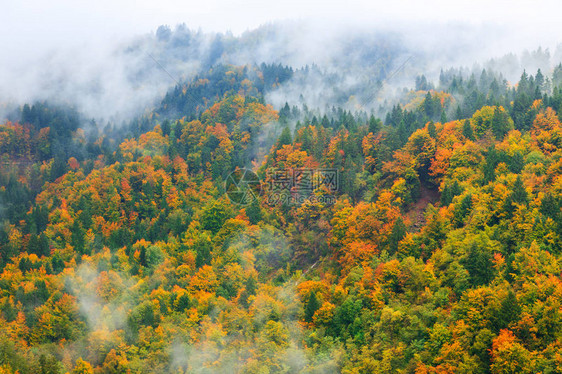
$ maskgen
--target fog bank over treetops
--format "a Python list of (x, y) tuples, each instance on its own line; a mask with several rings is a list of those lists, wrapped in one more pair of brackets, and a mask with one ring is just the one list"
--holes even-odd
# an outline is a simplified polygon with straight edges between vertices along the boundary
[(4, 114), (14, 107), (29, 102), (46, 100), (74, 106), (87, 117), (122, 122), (153, 108), (168, 90), (219, 64), (245, 65), (266, 63), (287, 65), (295, 70), (295, 74), (287, 81), (266, 94), (266, 100), (279, 108), (286, 102), (298, 104), (303, 103), (321, 109), (336, 102), (351, 109), (375, 109), (385, 101), (392, 100), (403, 87), (412, 87), (418, 75), (425, 74), (429, 80), (437, 81), (441, 69), (464, 67), (468, 75), (473, 69), (479, 74), (483, 67), (499, 71), (510, 81), (517, 80), (523, 69), (533, 72), (540, 68), (548, 75), (562, 54), (557, 45), (547, 38), (539, 39), (528, 33), (524, 36), (510, 27), (497, 24), (405, 22), (350, 25), (344, 22), (330, 24), (326, 22), (300, 20), (269, 23), (237, 34), (230, 32), (208, 32), (204, 29), (194, 29), (185, 24), (158, 27), (154, 32), (108, 41), (85, 40), (81, 45), (60, 43), (29, 58), (0, 58), (0, 100)]

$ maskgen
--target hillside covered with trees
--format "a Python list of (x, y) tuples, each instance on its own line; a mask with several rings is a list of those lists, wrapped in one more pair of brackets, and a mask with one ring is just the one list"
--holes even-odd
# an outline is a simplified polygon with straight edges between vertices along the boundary
[[(442, 70), (438, 83), (419, 75), (415, 86), (374, 113), (358, 103), (353, 111), (336, 103), (329, 109), (289, 104), (275, 108), (266, 100), (269, 91), (306, 72), (279, 64), (245, 65), (218, 65), (171, 89), (153, 110), (123, 125), (97, 126), (71, 107), (42, 102), (22, 106), (16, 117), (0, 126), (0, 373), (521, 373), (558, 373), (562, 366), (562, 64), (550, 72), (522, 73), (518, 82), (509, 83), (499, 71)], [(319, 186), (299, 202), (268, 200), (271, 170), (337, 170), (339, 184), (333, 192)], [(263, 183), (260, 196), (243, 206), (230, 200), (224, 182), (233, 171), (251, 169)], [(163, 28), (158, 36), (171, 43), (172, 38)], [(333, 193), (333, 201), (320, 198)]]

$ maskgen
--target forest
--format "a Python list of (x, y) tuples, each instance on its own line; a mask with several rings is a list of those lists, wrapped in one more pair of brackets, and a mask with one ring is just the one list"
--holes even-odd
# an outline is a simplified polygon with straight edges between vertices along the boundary
[[(518, 80), (510, 83), (499, 70), (443, 69), (435, 82), (422, 74), (398, 97), (388, 99), (375, 110), (366, 104), (371, 94), (350, 100), (348, 91), (338, 90), (330, 107), (312, 107), (304, 100), (274, 106), (267, 95), (289, 83), (321, 75), (323, 81), (338, 80), (315, 65), (297, 68), (279, 63), (225, 64), (214, 58), (205, 63), (204, 70), (170, 88), (157, 105), (127, 122), (99, 124), (73, 106), (43, 100), (22, 105), (0, 127), (0, 374), (125, 373), (560, 373), (562, 364), (562, 63), (547, 71), (521, 71)], [(318, 184), (300, 202), (268, 199), (273, 170), (331, 170), (338, 173), (337, 189)], [(250, 170), (260, 179), (260, 194), (243, 205), (230, 199), (225, 180), (240, 170)], [(171, 49), (179, 36), (162, 27), (156, 35)], [(375, 75), (366, 85), (379, 93), (385, 84)], [(223, 55), (225, 46), (216, 41), (216, 54)], [(307, 182), (300, 177), (295, 188)]]

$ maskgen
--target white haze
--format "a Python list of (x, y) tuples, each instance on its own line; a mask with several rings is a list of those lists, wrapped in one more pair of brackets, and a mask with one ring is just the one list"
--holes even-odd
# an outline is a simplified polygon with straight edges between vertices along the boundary
[[(519, 54), (538, 47), (549, 48), (552, 58), (548, 63), (547, 70), (560, 60), (556, 48), (562, 26), (557, 19), (558, 2), (552, 1), (465, 1), (455, 2), (436, 0), (425, 2), (409, 1), (383, 2), (359, 1), (333, 2), (288, 1), (280, 2), (251, 0), (230, 2), (226, 0), (196, 1), (163, 0), (159, 2), (143, 0), (82, 2), (55, 0), (48, 2), (32, 1), (4, 2), (0, 17), (0, 108), (10, 104), (17, 106), (27, 102), (46, 100), (74, 105), (88, 117), (118, 121), (125, 120), (155, 105), (166, 91), (182, 79), (188, 79), (201, 70), (200, 61), (211, 46), (203, 44), (198, 53), (187, 58), (171, 58), (160, 48), (154, 35), (159, 25), (170, 25), (173, 31), (177, 24), (185, 23), (190, 30), (201, 29), (210, 40), (213, 32), (222, 32), (227, 39), (239, 36), (248, 40), (253, 34), (247, 31), (274, 21), (278, 31), (257, 44), (256, 48), (230, 52), (219, 61), (241, 64), (267, 62), (280, 62), (296, 67), (314, 63), (329, 72), (335, 70), (346, 75), (341, 86), (352, 89), (370, 76), (372, 70), (356, 70), (361, 55), (344, 48), (348, 39), (365, 34), (393, 36), (388, 42), (398, 41), (401, 50), (397, 51), (392, 64), (385, 67), (385, 74), (393, 78), (382, 82), (388, 87), (411, 86), (415, 75), (425, 73), (434, 80), (441, 67), (485, 65), (490, 58), (495, 58), (495, 68), (510, 68), (507, 79), (515, 79), (524, 66), (532, 72), (537, 67), (545, 67), (530, 60), (526, 63), (501, 60), (509, 51)], [(302, 94), (315, 106), (324, 106), (331, 96), (322, 95), (327, 91), (320, 82), (304, 86), (291, 82), (268, 96), (268, 100), (279, 106), (285, 101), (294, 101)], [(262, 27), (257, 33), (267, 33), (268, 27)], [(391, 89), (384, 93), (391, 96)]]

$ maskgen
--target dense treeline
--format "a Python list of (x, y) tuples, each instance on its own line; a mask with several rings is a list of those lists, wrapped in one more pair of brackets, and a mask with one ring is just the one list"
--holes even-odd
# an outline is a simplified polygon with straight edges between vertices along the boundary
[[(413, 90), (389, 110), (383, 121), (368, 112), (351, 112), (338, 107), (323, 111), (287, 104), (277, 111), (263, 101), (264, 90), (291, 75), (289, 68), (264, 65), (259, 68), (222, 66), (169, 93), (158, 110), (121, 130), (123, 141), (85, 134), (74, 116), (41, 105), (23, 108), (21, 121), (0, 126), (0, 148), (4, 160), (30, 159), (26, 169), (2, 168), (0, 178), (5, 221), (0, 230), (0, 373), (274, 372), (419, 373), (454, 372), (478, 373), (559, 372), (560, 368), (562, 214), (560, 163), (562, 154), (561, 93), (557, 87), (559, 68), (552, 77), (524, 74), (513, 88), (498, 74), (484, 71), (478, 79), (455, 71), (443, 72), (437, 87), (420, 75)], [(336, 169), (341, 177), (337, 191), (312, 190), (302, 204), (271, 203), (264, 194), (244, 207), (233, 203), (225, 196), (225, 177), (236, 168), (254, 169), (265, 183), (273, 169)], [(58, 172), (55, 154), (64, 138), (70, 145)], [(335, 193), (333, 205), (314, 198)]]

